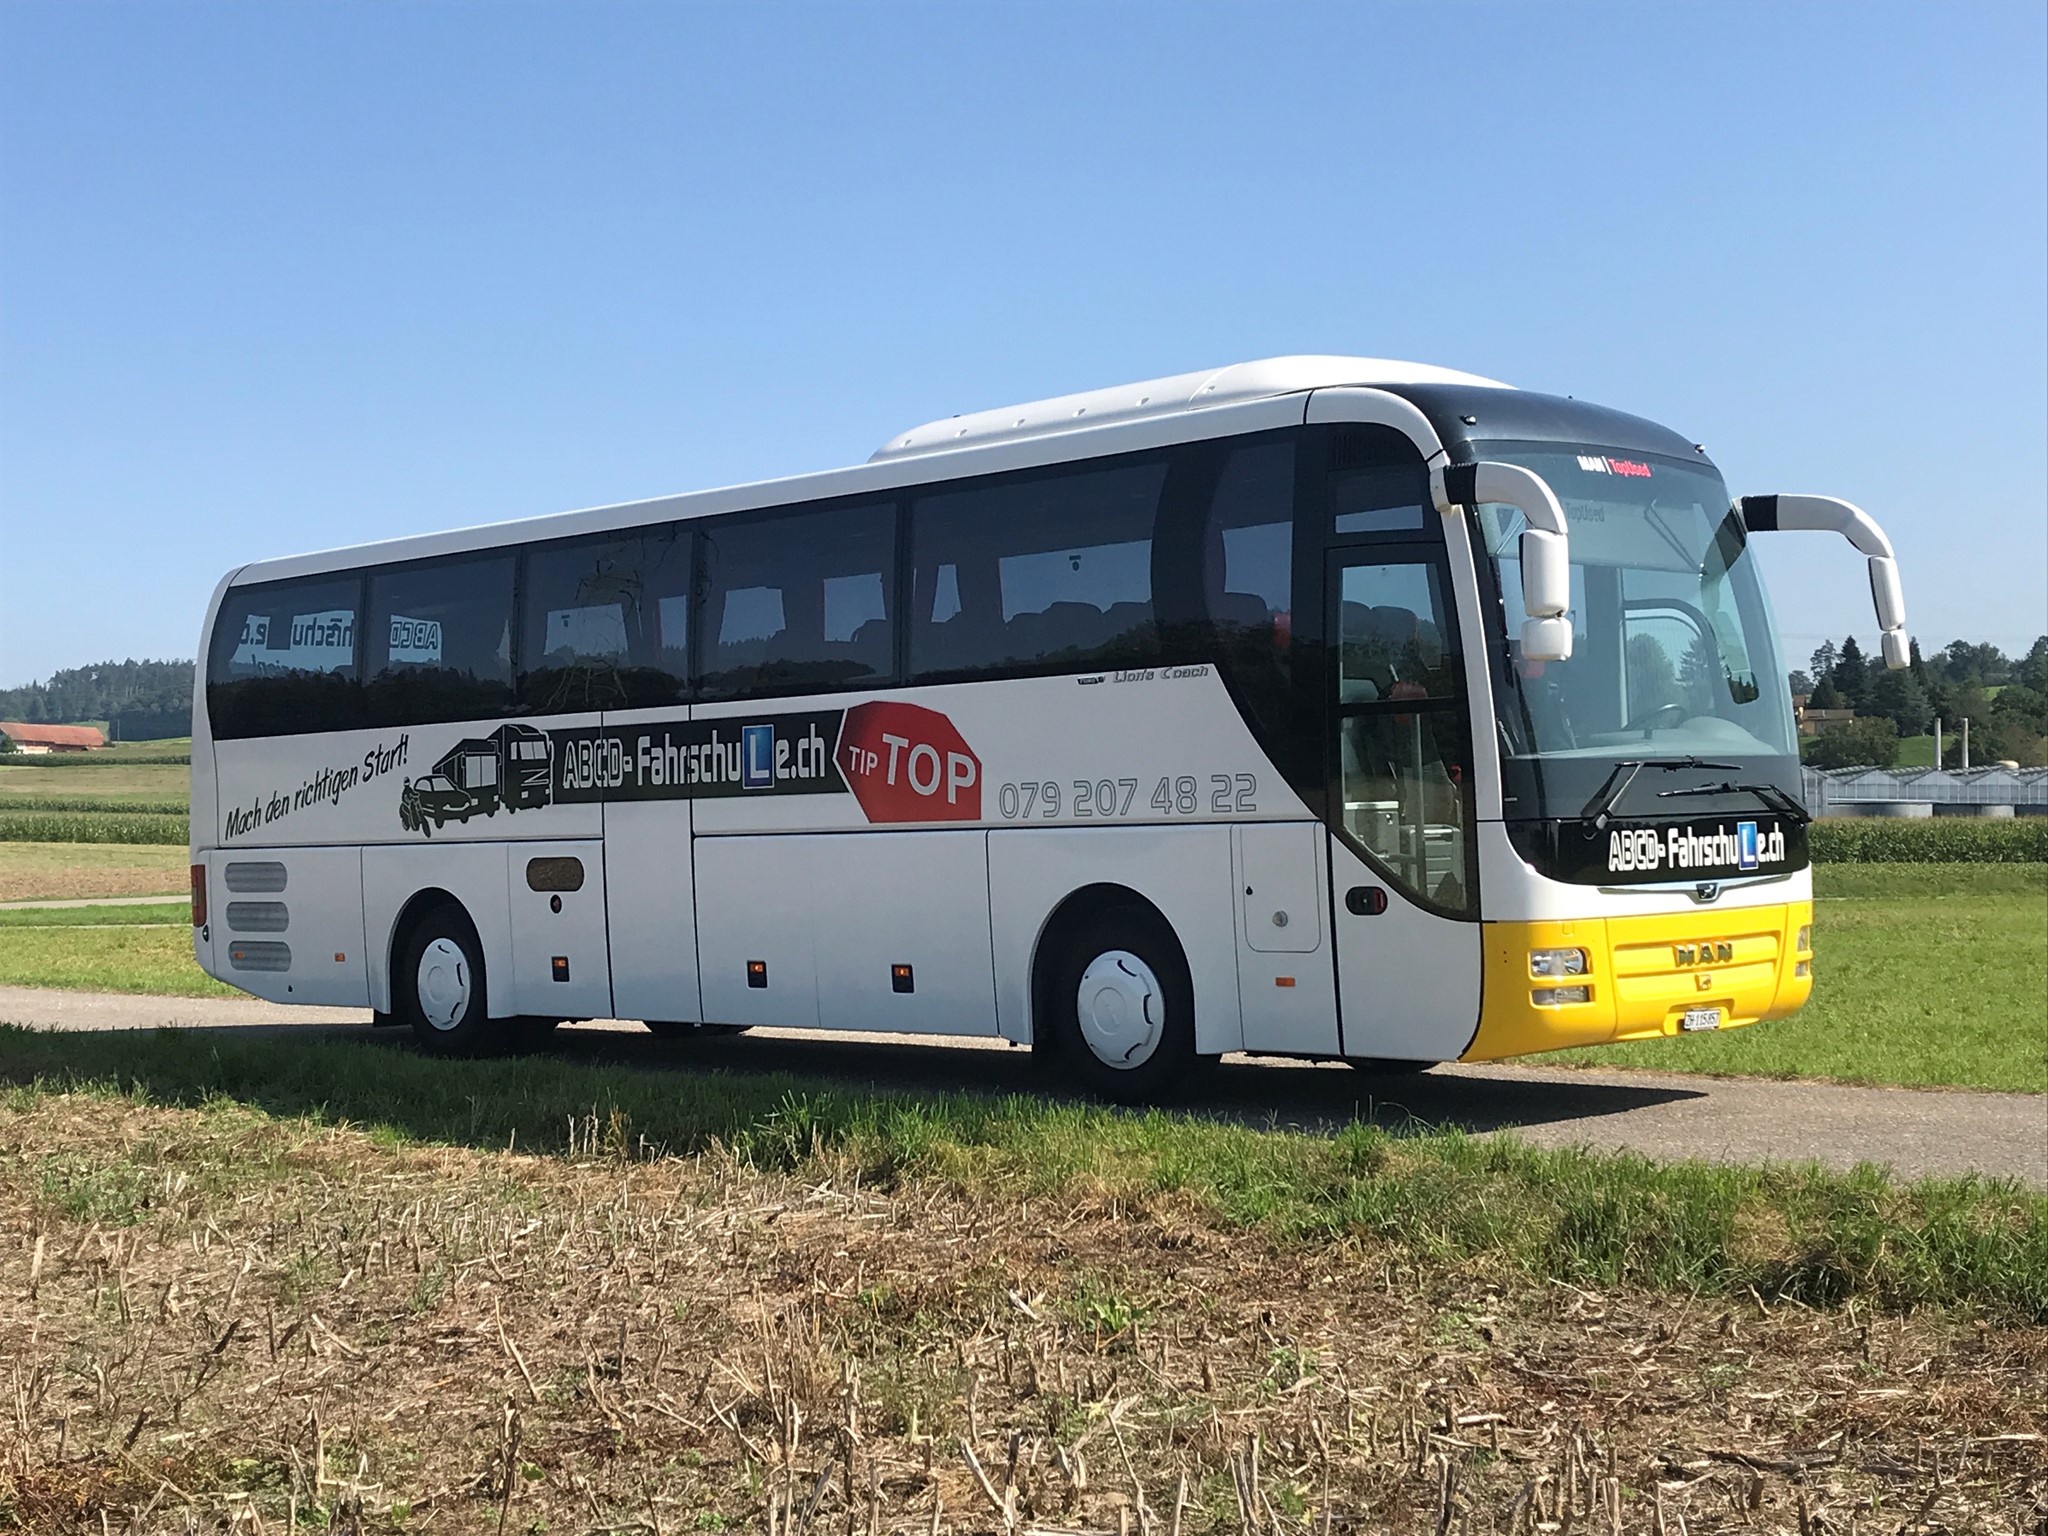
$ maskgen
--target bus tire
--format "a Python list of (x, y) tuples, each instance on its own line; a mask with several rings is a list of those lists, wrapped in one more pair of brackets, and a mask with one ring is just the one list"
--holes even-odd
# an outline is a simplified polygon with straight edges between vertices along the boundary
[(1069, 939), (1053, 966), (1047, 994), (1056, 1049), (1062, 1063), (1089, 1092), (1117, 1102), (1137, 1104), (1165, 1101), (1184, 1085), (1196, 1065), (1192, 984), (1184, 955), (1171, 927), (1148, 905), (1123, 904), (1100, 911)]
[(485, 958), (473, 925), (460, 905), (445, 902), (423, 914), (411, 927), (392, 978), (394, 1011), (410, 1027), (419, 1050), (434, 1056), (476, 1056), (500, 1051), (515, 1043), (514, 1021), (494, 1021), (487, 1014)]

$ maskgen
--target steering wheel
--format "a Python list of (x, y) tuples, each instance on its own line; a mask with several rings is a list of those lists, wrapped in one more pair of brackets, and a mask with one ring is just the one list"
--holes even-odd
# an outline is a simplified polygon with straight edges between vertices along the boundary
[(1647, 732), (1656, 728), (1660, 724), (1675, 725), (1690, 717), (1687, 707), (1677, 703), (1666, 703), (1645, 711), (1625, 723), (1622, 729), (1626, 732), (1641, 730)]

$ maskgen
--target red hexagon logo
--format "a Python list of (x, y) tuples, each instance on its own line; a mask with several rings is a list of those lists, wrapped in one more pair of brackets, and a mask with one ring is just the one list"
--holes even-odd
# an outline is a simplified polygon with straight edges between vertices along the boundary
[(904, 702), (880, 701), (856, 705), (847, 711), (838, 746), (838, 764), (869, 822), (978, 821), (981, 816), (981, 763), (946, 714)]

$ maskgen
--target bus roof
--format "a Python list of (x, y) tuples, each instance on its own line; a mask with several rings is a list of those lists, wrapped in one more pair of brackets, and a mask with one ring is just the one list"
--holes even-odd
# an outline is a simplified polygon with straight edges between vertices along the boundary
[(1346, 386), (1457, 385), (1502, 389), (1513, 387), (1473, 374), (1426, 364), (1384, 359), (1321, 355), (1297, 355), (1271, 358), (992, 409), (929, 422), (892, 439), (869, 458), (873, 463), (940, 451), (1041, 436), (1320, 389)]

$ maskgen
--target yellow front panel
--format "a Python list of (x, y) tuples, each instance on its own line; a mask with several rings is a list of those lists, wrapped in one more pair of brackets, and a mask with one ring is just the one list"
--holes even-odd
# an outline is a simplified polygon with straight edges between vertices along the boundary
[[(1795, 951), (1796, 934), (1812, 922), (1810, 902), (1715, 912), (1698, 909), (1635, 917), (1484, 925), (1484, 991), (1480, 1028), (1462, 1060), (1485, 1060), (1574, 1046), (1677, 1034), (1689, 1009), (1720, 1008), (1725, 1029), (1795, 1012), (1811, 994), (1810, 954)], [(1588, 958), (1585, 975), (1540, 977), (1530, 975), (1531, 950), (1581, 948)], [(1562, 986), (1585, 986), (1589, 995), (1583, 1003), (1538, 1003), (1537, 992)], [(1809, 975), (1796, 975), (1799, 962), (1808, 962)]]

